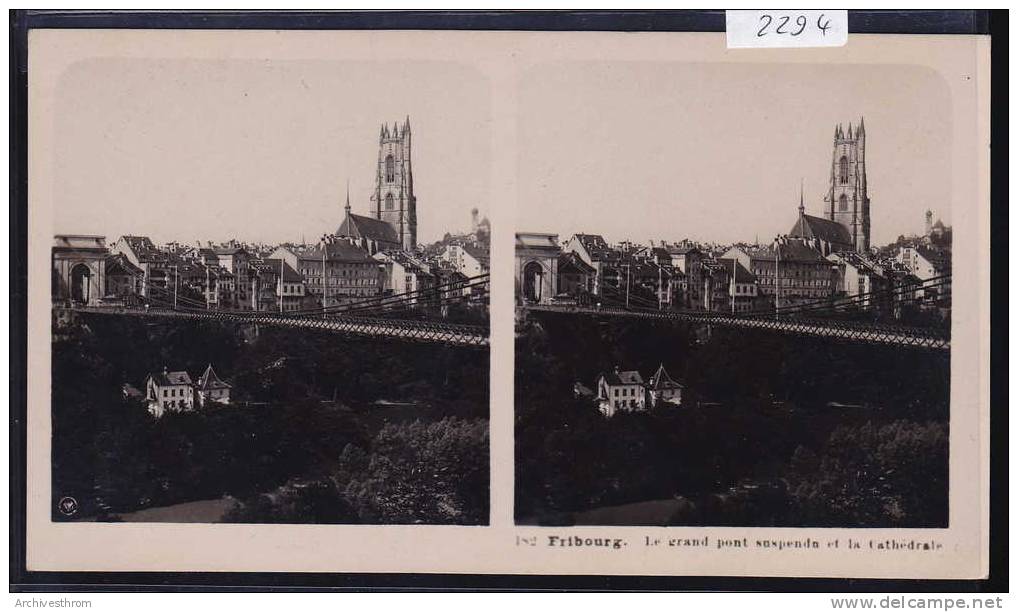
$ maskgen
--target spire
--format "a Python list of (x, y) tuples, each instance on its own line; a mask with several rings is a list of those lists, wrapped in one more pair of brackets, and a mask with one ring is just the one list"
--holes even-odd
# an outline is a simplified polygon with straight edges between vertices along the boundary
[(861, 137), (865, 135), (864, 118), (860, 116), (860, 121), (857, 130), (857, 136)]
[(404, 125), (404, 132), (410, 132), (410, 126), (409, 115), (406, 115), (406, 117)]
[(804, 196), (804, 183), (802, 177), (800, 180), (800, 199), (799, 210), (800, 218), (805, 215)]
[(852, 125), (853, 124), (849, 123), (848, 132), (848, 139), (850, 140), (853, 138)]
[(346, 216), (349, 217), (351, 213), (351, 209), (349, 193), (349, 179), (347, 179), (346, 195), (345, 210)]

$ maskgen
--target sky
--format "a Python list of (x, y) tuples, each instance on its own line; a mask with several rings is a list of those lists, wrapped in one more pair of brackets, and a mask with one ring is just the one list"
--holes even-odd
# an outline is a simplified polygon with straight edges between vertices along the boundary
[[(516, 198), (499, 201), (515, 207), (516, 231), (603, 233), (609, 240), (767, 241), (789, 231), (796, 218), (801, 182), (808, 212), (820, 215), (829, 174), (834, 126), (865, 118), (873, 245), (887, 244), (900, 234), (921, 233), (926, 208), (950, 224), (951, 102), (946, 82), (936, 71), (912, 65), (711, 63), (668, 61), (547, 61), (521, 67), (517, 79), (492, 81), (479, 69), (454, 61), (319, 61), (144, 59), (100, 57), (77, 62), (64, 72), (57, 89), (54, 162), (55, 232), (102, 234), (111, 242), (122, 233), (147, 235), (157, 242), (236, 239), (252, 242), (313, 241), (340, 225), (348, 180), (353, 210), (366, 215), (374, 182), (380, 123), (411, 120), (420, 242), (432, 242), (448, 231), (468, 231), (472, 207), (491, 215), (495, 164), (515, 164)], [(493, 151), (492, 100), (514, 100), (516, 112), (500, 115), (516, 131), (516, 152)]]
[(950, 224), (951, 102), (946, 80), (930, 69), (915, 66), (646, 62), (572, 62), (540, 65), (521, 77), (518, 167), (519, 183), (518, 230), (558, 232), (563, 239), (576, 232), (601, 233), (610, 241), (627, 239), (639, 242), (688, 238), (708, 242), (768, 241), (789, 231), (796, 220), (801, 181), (808, 213), (821, 216), (829, 177), (835, 125), (866, 120), (868, 189), (871, 201), (872, 245), (886, 244), (902, 234), (922, 233), (926, 208)]
[(470, 229), (470, 210), (476, 206), (484, 216), (490, 210), (491, 158), (491, 87), (485, 75), (461, 64), (433, 62), (378, 62), (215, 60), (99, 58), (76, 63), (62, 76), (57, 93), (54, 189), (57, 233), (104, 234), (110, 242), (122, 234), (149, 235), (155, 242), (236, 239), (251, 242), (313, 241), (340, 226), (348, 181), (353, 212), (367, 215), (374, 183), (380, 125), (410, 119), (413, 136), (413, 168), (418, 211), (418, 238), (423, 243)]

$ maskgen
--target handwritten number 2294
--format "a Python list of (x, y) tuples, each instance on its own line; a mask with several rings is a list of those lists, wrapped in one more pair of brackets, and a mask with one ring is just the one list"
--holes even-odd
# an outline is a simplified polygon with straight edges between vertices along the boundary
[[(782, 16), (778, 19), (778, 24), (774, 31), (775, 34), (787, 34), (793, 36), (800, 36), (806, 28), (808, 21), (805, 15), (799, 14), (795, 20), (795, 25), (799, 29), (785, 30), (792, 18), (786, 15)], [(767, 28), (773, 24), (774, 18), (768, 14), (763, 14), (760, 19), (762, 25), (757, 33), (758, 38), (767, 35)], [(822, 35), (826, 36), (826, 31), (830, 26), (830, 21), (825, 19), (822, 13), (818, 18), (816, 24)]]

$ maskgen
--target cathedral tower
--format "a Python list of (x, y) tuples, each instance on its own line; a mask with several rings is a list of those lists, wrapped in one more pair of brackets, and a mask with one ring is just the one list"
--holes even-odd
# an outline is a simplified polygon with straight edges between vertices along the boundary
[(870, 201), (868, 197), (865, 160), (865, 147), (866, 139), (864, 123), (862, 119), (853, 133), (853, 127), (850, 122), (846, 133), (840, 124), (835, 129), (829, 193), (825, 197), (826, 214), (827, 218), (840, 224), (847, 229), (857, 252), (868, 252), (870, 247)]
[(409, 116), (403, 125), (394, 124), (391, 128), (386, 125), (381, 126), (375, 188), (371, 198), (371, 209), (374, 217), (387, 223), (394, 228), (404, 250), (410, 251), (416, 248), (417, 238), (416, 200), (413, 189), (413, 180), (411, 166), (411, 134)]

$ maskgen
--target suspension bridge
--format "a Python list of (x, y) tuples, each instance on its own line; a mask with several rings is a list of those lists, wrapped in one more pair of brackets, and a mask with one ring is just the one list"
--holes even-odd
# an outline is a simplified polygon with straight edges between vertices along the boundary
[(860, 343), (904, 346), (935, 350), (950, 350), (949, 320), (946, 326), (912, 326), (876, 321), (845, 320), (845, 314), (875, 313), (882, 309), (891, 309), (922, 300), (916, 296), (935, 295), (938, 304), (950, 303), (950, 274), (929, 279), (920, 283), (903, 284), (844, 298), (816, 300), (783, 307), (752, 310), (743, 312), (712, 311), (688, 309), (666, 309), (643, 296), (617, 294), (618, 288), (606, 288), (601, 301), (592, 304), (570, 303), (525, 303), (520, 306), (523, 311), (549, 312), (600, 317), (627, 317), (651, 320), (679, 321), (703, 325), (750, 329)]
[(213, 308), (206, 302), (173, 288), (150, 282), (145, 284), (146, 294), (143, 304), (133, 305), (120, 304), (86, 305), (75, 303), (54, 305), (54, 310), (99, 315), (222, 321), (298, 329), (316, 330), (352, 336), (443, 344), (452, 346), (482, 348), (489, 345), (488, 325), (449, 323), (441, 317), (442, 310), (455, 304), (478, 305), (487, 304), (489, 291), (489, 274), (484, 274), (459, 281), (393, 295), (379, 295), (333, 306), (292, 310), (264, 311)]

